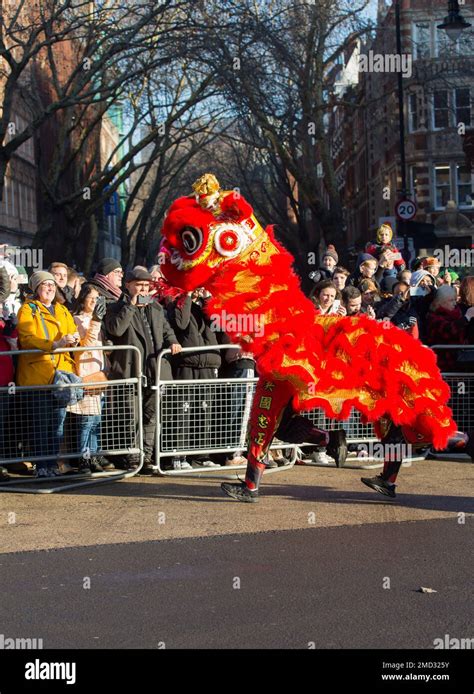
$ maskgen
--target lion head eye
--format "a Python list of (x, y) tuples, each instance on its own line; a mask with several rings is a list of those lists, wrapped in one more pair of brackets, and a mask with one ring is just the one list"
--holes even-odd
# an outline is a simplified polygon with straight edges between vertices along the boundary
[(181, 240), (183, 247), (185, 251), (188, 255), (193, 255), (201, 248), (203, 240), (203, 235), (201, 230), (197, 228), (191, 227), (185, 227), (181, 233)]
[(244, 246), (244, 239), (241, 230), (235, 225), (227, 225), (223, 224), (216, 231), (214, 239), (214, 246), (219, 254), (225, 257), (232, 258), (237, 256), (242, 250)]

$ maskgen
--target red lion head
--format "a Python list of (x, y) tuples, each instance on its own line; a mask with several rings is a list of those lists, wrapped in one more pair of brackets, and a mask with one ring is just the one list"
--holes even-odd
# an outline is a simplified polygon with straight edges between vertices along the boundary
[[(253, 209), (237, 191), (220, 192), (217, 181), (211, 177), (215, 183), (209, 192), (209, 174), (206, 174), (193, 185), (196, 195), (177, 199), (170, 207), (165, 218), (162, 229), (163, 240), (160, 250), (162, 257), (162, 272), (170, 284), (188, 291), (203, 286), (225, 265), (243, 254), (263, 230), (253, 215)], [(205, 179), (207, 187), (202, 183)]]

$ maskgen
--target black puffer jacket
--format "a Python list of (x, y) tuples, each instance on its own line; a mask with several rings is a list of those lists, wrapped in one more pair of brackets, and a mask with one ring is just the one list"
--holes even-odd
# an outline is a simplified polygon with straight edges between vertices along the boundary
[[(212, 329), (210, 320), (206, 315), (201, 305), (192, 301), (191, 296), (187, 295), (185, 299), (179, 298), (168, 306), (168, 316), (170, 324), (183, 348), (187, 347), (210, 346), (219, 344), (216, 331)], [(193, 369), (218, 369), (221, 365), (221, 356), (219, 351), (210, 350), (193, 354), (193, 353), (178, 355), (175, 359), (176, 368), (187, 367)]]

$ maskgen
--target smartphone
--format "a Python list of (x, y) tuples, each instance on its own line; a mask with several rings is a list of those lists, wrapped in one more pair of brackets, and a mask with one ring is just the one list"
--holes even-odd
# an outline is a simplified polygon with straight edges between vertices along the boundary
[(154, 298), (148, 295), (146, 296), (140, 295), (138, 295), (137, 300), (137, 304), (140, 305), (146, 305), (152, 302)]

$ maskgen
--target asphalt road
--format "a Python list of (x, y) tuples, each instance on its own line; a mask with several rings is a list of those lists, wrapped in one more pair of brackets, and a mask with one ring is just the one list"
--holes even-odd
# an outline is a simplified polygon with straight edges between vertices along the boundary
[[(7, 637), (42, 638), (44, 648), (304, 648), (433, 648), (433, 639), (445, 637), (472, 638), (472, 531), (451, 517), (444, 519), (327, 527), (308, 527), (303, 529), (127, 543), (0, 555), (0, 573), (2, 577), (1, 632)], [(425, 595), (415, 591), (423, 585), (438, 592)]]

